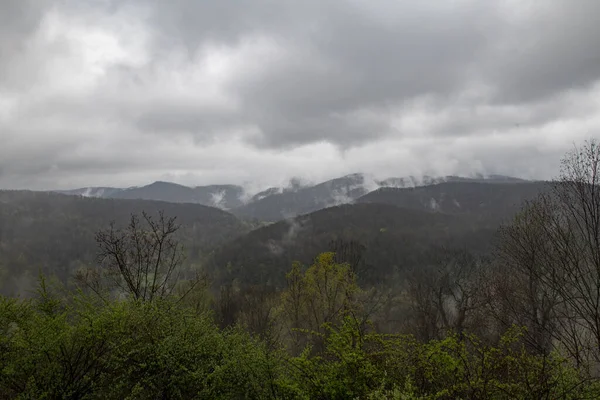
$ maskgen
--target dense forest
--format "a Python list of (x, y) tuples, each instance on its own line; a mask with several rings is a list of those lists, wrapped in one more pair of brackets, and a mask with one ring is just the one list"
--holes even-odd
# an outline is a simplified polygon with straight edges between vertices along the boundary
[(150, 214), (156, 214), (161, 210), (168, 215), (176, 216), (181, 223), (177, 236), (185, 247), (186, 255), (185, 268), (197, 268), (213, 248), (254, 228), (255, 224), (237, 219), (232, 215), (219, 209), (195, 204), (180, 204), (154, 201), (83, 198), (43, 192), (11, 191), (0, 191), (0, 293), (26, 295), (35, 285), (36, 276), (41, 272), (55, 277), (65, 284), (82, 267), (93, 265), (96, 261), (97, 246), (94, 233), (114, 222), (121, 227), (127, 225), (131, 213), (140, 214), (143, 210)]
[[(351, 204), (320, 209), (290, 219), (262, 222), (203, 205), (127, 199), (93, 199), (54, 193), (0, 191), (0, 308), (0, 398), (97, 399), (211, 398), (234, 399), (583, 399), (600, 398), (600, 145), (591, 140), (563, 157), (561, 175), (551, 182), (442, 182), (415, 188), (387, 189), (357, 194)], [(284, 198), (298, 199), (292, 192)]]

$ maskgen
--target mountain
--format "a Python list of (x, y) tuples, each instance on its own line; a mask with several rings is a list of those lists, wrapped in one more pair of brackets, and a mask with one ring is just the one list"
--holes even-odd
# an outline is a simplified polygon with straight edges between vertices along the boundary
[(178, 203), (194, 203), (226, 209), (237, 207), (242, 205), (241, 198), (244, 192), (242, 187), (231, 185), (215, 185), (194, 187), (194, 188), (172, 183), (159, 181), (146, 186), (127, 189), (113, 193), (110, 197), (124, 199), (138, 199), (164, 201)]
[(426, 186), (449, 182), (460, 182), (483, 183), (511, 183), (528, 182), (527, 180), (503, 175), (490, 175), (486, 176), (479, 174), (472, 177), (464, 177), (449, 175), (450, 176), (434, 177), (426, 175), (420, 178), (412, 176), (406, 177), (394, 177), (379, 181), (376, 182), (379, 187), (402, 188), (406, 188)]
[(232, 210), (235, 215), (255, 218), (260, 220), (273, 222), (298, 215), (309, 213), (317, 210), (350, 202), (369, 192), (367, 177), (362, 174), (353, 174), (327, 181), (313, 186), (301, 187), (279, 190), (272, 188), (255, 196), (251, 202)]
[(225, 210), (241, 206), (243, 204), (242, 199), (244, 192), (242, 187), (234, 185), (210, 185), (206, 186), (190, 187), (168, 182), (157, 181), (149, 185), (124, 189), (108, 187), (93, 187), (62, 191), (55, 191), (63, 194), (74, 195), (86, 197), (107, 198), (128, 199), (151, 200), (171, 202), (176, 203), (193, 203), (220, 208)]
[(242, 200), (245, 192), (242, 187), (235, 185), (210, 185), (206, 186), (200, 186), (193, 188), (196, 195), (197, 203), (212, 206), (226, 210), (230, 210), (245, 204)]
[(124, 190), (124, 189), (109, 187), (89, 187), (85, 188), (82, 188), (70, 190), (54, 191), (57, 193), (86, 197), (101, 198), (107, 198), (111, 197)]
[(442, 183), (487, 183), (491, 184), (520, 183), (529, 182), (521, 179), (497, 175), (468, 177), (449, 176), (443, 177), (435, 177), (425, 176), (421, 178), (412, 177), (389, 178), (382, 180), (377, 180), (364, 174), (357, 173), (335, 179), (313, 186), (298, 187), (291, 189), (283, 189), (271, 188), (254, 196), (248, 203), (230, 211), (239, 216), (248, 217), (260, 220), (273, 222), (337, 205), (351, 203), (368, 194), (383, 188), (402, 188), (425, 187)]
[(188, 265), (201, 263), (210, 250), (234, 238), (251, 230), (252, 226), (240, 221), (233, 215), (216, 208), (195, 204), (183, 204), (155, 201), (88, 198), (43, 192), (13, 191), (0, 191), (0, 293), (14, 291), (22, 292), (33, 281), (39, 270), (66, 281), (78, 267), (95, 263), (97, 249), (94, 237), (96, 231), (107, 227), (113, 219), (120, 227), (127, 223), (131, 214), (145, 211), (154, 216), (161, 209), (168, 216), (174, 216), (181, 225), (179, 236), (186, 250)]
[(479, 181), (475, 180), (459, 180), (411, 188), (399, 188), (383, 187), (369, 193), (356, 200), (357, 203), (372, 203), (392, 205), (420, 211), (430, 211), (451, 214), (467, 214), (476, 215), (495, 220), (512, 216), (520, 209), (523, 201), (533, 199), (546, 188), (546, 183), (542, 182), (516, 181), (499, 178), (500, 179)]
[(256, 194), (251, 197), (249, 202), (247, 203), (252, 203), (258, 201), (259, 201), (270, 196), (277, 195), (282, 193), (287, 190), (283, 188), (277, 187), (271, 187)]
[(129, 188), (115, 193), (111, 196), (107, 197), (122, 199), (138, 199), (164, 201), (176, 203), (196, 203), (194, 190), (189, 187), (173, 183), (157, 181), (149, 185), (138, 187)]
[(364, 247), (363, 263), (358, 277), (364, 281), (382, 281), (418, 264), (434, 245), (468, 245), (470, 249), (485, 251), (498, 224), (487, 224), (467, 216), (449, 215), (403, 208), (384, 204), (361, 203), (328, 208), (260, 228), (225, 244), (214, 253), (209, 265), (218, 284), (225, 284), (236, 281), (240, 284), (267, 284), (278, 286), (283, 284), (286, 272), (290, 270), (293, 260), (307, 264), (320, 252), (332, 250), (332, 241), (355, 242)]
[(92, 187), (60, 192), (87, 197), (154, 200), (181, 203), (194, 203), (217, 207), (231, 212), (241, 217), (273, 222), (337, 205), (351, 203), (361, 197), (382, 187), (397, 188), (408, 188), (428, 186), (444, 183), (491, 183), (500, 184), (529, 182), (516, 178), (498, 175), (465, 177), (451, 176), (439, 177), (425, 176), (418, 178), (413, 176), (405, 177), (393, 177), (379, 181), (368, 175), (356, 173), (314, 185), (305, 183), (294, 177), (286, 187), (272, 187), (250, 196), (242, 187), (234, 185), (215, 185), (192, 187), (166, 182), (158, 181), (146, 186), (123, 189), (107, 187)]
[[(167, 215), (177, 216), (182, 224), (181, 238), (187, 250), (189, 263), (206, 265), (213, 271), (218, 282), (227, 282), (235, 277), (242, 282), (270, 282), (280, 284), (292, 261), (298, 260), (307, 264), (319, 252), (330, 250), (331, 240), (355, 241), (365, 247), (363, 279), (379, 280), (413, 265), (431, 246), (452, 242), (465, 244), (470, 248), (483, 249), (502, 220), (515, 214), (523, 201), (535, 197), (546, 185), (542, 182), (529, 182), (506, 177), (465, 178), (451, 177), (425, 179), (420, 182), (410, 178), (388, 180), (387, 185), (430, 184), (422, 186), (398, 188), (384, 187), (361, 174), (355, 174), (311, 186), (291, 185), (283, 189), (274, 189), (229, 213), (219, 209), (198, 204), (203, 201), (221, 205), (240, 204), (241, 187), (220, 185), (192, 188), (160, 181), (144, 187), (121, 190), (110, 188), (92, 188), (73, 193), (79, 196), (69, 196), (57, 193), (8, 191), (0, 192), (0, 291), (23, 287), (36, 275), (38, 268), (66, 280), (79, 266), (93, 263), (95, 252), (94, 233), (114, 220), (121, 224), (125, 223), (132, 212), (164, 210)], [(240, 221), (233, 213), (275, 222), (252, 231), (258, 225)], [(138, 200), (143, 196), (162, 200)], [(301, 215), (282, 221), (293, 214)]]
[[(229, 282), (234, 279), (241, 283), (252, 284), (260, 283), (281, 284), (293, 261), (310, 262), (313, 257), (321, 252), (331, 250), (332, 241), (354, 242), (364, 246), (364, 264), (361, 279), (369, 281), (382, 281), (422, 262), (436, 245), (464, 246), (475, 252), (487, 252), (499, 225), (513, 216), (520, 210), (524, 201), (532, 199), (547, 187), (545, 182), (532, 182), (501, 176), (464, 178), (458, 177), (443, 177), (444, 181), (423, 186), (399, 188), (382, 187), (359, 197), (356, 194), (366, 192), (365, 181), (353, 174), (345, 181), (335, 180), (290, 194), (274, 195), (246, 206), (265, 204), (263, 217), (274, 214), (267, 214), (268, 206), (277, 211), (277, 204), (268, 202), (290, 200), (288, 204), (298, 206), (302, 200), (301, 195), (308, 197), (305, 204), (321, 207), (330, 198), (325, 195), (341, 187), (351, 196), (357, 196), (353, 203), (324, 209), (262, 227), (225, 244), (214, 253), (211, 263), (219, 282)], [(310, 202), (311, 196), (319, 196), (322, 203)], [(416, 182), (404, 180), (407, 185)], [(323, 192), (314, 192), (318, 186)]]

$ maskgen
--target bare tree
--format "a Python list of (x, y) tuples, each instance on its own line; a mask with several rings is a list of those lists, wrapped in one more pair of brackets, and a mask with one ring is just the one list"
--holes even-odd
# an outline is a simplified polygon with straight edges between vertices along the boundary
[[(183, 255), (182, 245), (175, 239), (175, 235), (180, 227), (176, 222), (176, 217), (166, 217), (161, 210), (156, 220), (143, 211), (141, 220), (136, 214), (132, 215), (128, 226), (124, 229), (117, 229), (113, 221), (108, 229), (98, 231), (96, 235), (96, 241), (99, 247), (98, 261), (100, 268), (88, 270), (84, 273), (79, 274), (78, 280), (100, 295), (104, 285), (108, 284), (109, 288), (122, 294), (127, 294), (138, 300), (151, 302), (156, 299), (164, 298), (172, 294), (180, 278)], [(181, 295), (183, 297), (193, 286)]]
[(556, 337), (558, 326), (557, 314), (561, 303), (559, 293), (553, 285), (548, 285), (551, 276), (554, 259), (552, 244), (545, 235), (546, 225), (550, 223), (550, 216), (543, 202), (539, 200), (525, 204), (522, 210), (511, 223), (500, 227), (495, 253), (496, 257), (495, 273), (492, 282), (493, 292), (490, 298), (490, 310), (494, 318), (499, 322), (502, 329), (506, 329), (515, 324), (528, 327), (524, 338), (530, 350), (543, 355), (548, 355), (552, 349), (552, 339)]
[[(541, 194), (537, 200), (527, 206), (522, 217), (504, 234), (503, 252), (512, 264), (511, 270), (519, 273), (529, 287), (520, 291), (528, 296), (527, 310), (524, 314), (534, 328), (550, 332), (556, 345), (574, 359), (579, 365), (596, 366), (600, 363), (600, 159), (600, 146), (593, 139), (580, 148), (576, 148), (563, 158), (560, 177), (551, 183), (548, 191)], [(539, 344), (543, 345), (547, 339), (538, 338)], [(539, 331), (536, 335), (547, 335)]]
[(411, 321), (408, 325), (409, 331), (417, 336), (416, 337), (425, 342), (439, 338), (440, 334), (440, 316), (436, 305), (435, 298), (438, 291), (438, 280), (434, 273), (434, 267), (429, 264), (422, 264), (409, 271), (407, 278), (407, 295), (410, 306), (412, 316)]
[(355, 275), (361, 275), (364, 271), (365, 265), (364, 254), (366, 250), (365, 246), (359, 242), (354, 240), (347, 240), (338, 238), (329, 242), (330, 251), (334, 253), (334, 262), (338, 264), (347, 263)]
[(552, 246), (554, 259), (549, 274), (545, 274), (547, 284), (558, 292), (564, 305), (559, 320), (562, 325), (562, 343), (569, 347), (570, 353), (580, 362), (600, 362), (600, 187), (598, 186), (600, 177), (600, 147), (596, 141), (589, 141), (581, 148), (575, 148), (562, 161), (561, 177), (552, 184), (552, 190), (541, 199), (550, 216), (550, 221), (545, 226), (545, 233)]
[(442, 337), (448, 331), (453, 331), (461, 335), (467, 327), (474, 331), (479, 312), (486, 304), (487, 298), (484, 291), (486, 278), (484, 265), (485, 260), (472, 254), (465, 249), (452, 249), (443, 248), (433, 251), (431, 262), (420, 266), (412, 272), (408, 279), (408, 293), (410, 297), (417, 324), (417, 334), (423, 341)]
[(219, 292), (216, 301), (217, 320), (222, 328), (233, 326), (237, 321), (241, 305), (241, 300), (240, 289), (232, 284), (226, 284), (228, 285), (223, 285), (219, 288)]

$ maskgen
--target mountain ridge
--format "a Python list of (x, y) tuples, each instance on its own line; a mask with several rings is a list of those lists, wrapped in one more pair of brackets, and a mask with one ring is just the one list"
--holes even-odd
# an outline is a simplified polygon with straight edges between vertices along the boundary
[(368, 174), (354, 173), (315, 184), (303, 182), (298, 178), (292, 178), (287, 186), (271, 187), (256, 193), (250, 192), (240, 185), (226, 184), (219, 184), (200, 186), (189, 186), (163, 181), (157, 181), (148, 185), (127, 188), (101, 187), (91, 187), (55, 192), (86, 197), (151, 200), (179, 203), (194, 203), (223, 209), (231, 212), (238, 217), (256, 219), (268, 222), (272, 222), (316, 211), (324, 208), (351, 203), (368, 194), (383, 188), (400, 188), (429, 186), (447, 182), (464, 182), (507, 183), (530, 182), (523, 179), (500, 175), (475, 175), (470, 177), (450, 176), (433, 177), (427, 175), (421, 176), (391, 177), (379, 180)]
[(223, 243), (251, 231), (254, 226), (221, 209), (197, 204), (164, 202), (160, 201), (104, 198), (85, 198), (57, 193), (28, 191), (0, 191), (0, 293), (25, 292), (24, 288), (33, 284), (38, 271), (54, 276), (66, 283), (80, 267), (95, 264), (97, 252), (95, 234), (98, 230), (108, 228), (112, 220), (116, 223), (117, 228), (126, 226), (132, 214), (140, 215), (143, 211), (154, 217), (160, 211), (164, 211), (165, 215), (177, 218), (176, 223), (181, 226), (177, 236), (185, 248), (186, 261), (189, 265), (201, 263), (210, 250)]

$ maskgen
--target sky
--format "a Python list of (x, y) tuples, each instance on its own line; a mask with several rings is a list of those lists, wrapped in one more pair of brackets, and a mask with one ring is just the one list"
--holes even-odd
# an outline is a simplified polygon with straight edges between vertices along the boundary
[(363, 0), (1, 0), (0, 5), (0, 189), (62, 189), (92, 186), (128, 187), (163, 180), (192, 186), (219, 183), (245, 184), (260, 188), (281, 184), (293, 177), (317, 181), (363, 171), (381, 178), (398, 176), (500, 174), (543, 180), (557, 175), (561, 156), (587, 139), (600, 137), (600, 1), (592, 0)]

